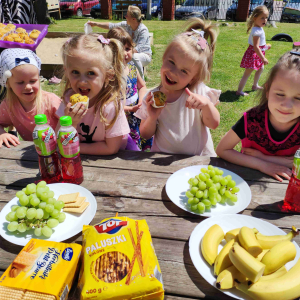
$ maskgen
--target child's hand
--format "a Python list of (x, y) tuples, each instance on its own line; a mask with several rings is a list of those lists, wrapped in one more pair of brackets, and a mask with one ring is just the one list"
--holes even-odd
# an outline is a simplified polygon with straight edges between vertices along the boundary
[(264, 155), (265, 156), (261, 151), (251, 148), (242, 148), (241, 150), (243, 151), (241, 152), (247, 155), (263, 159)]
[(147, 107), (148, 114), (151, 119), (153, 119), (157, 120), (163, 108), (155, 108), (152, 106), (153, 100), (153, 94), (151, 91), (147, 96), (145, 100)]
[(290, 176), (292, 175), (292, 170), (284, 166), (264, 161), (263, 161), (260, 166), (259, 172), (260, 171), (275, 178), (277, 180), (281, 182), (284, 180), (279, 176), (279, 175), (286, 179), (290, 180)]
[(264, 57), (263, 62), (264, 65), (267, 65), (269, 63), (267, 59)]
[(64, 111), (64, 114), (71, 117), (72, 119), (72, 124), (76, 129), (77, 124), (81, 121), (82, 117), (86, 114), (87, 110), (88, 110), (85, 104), (81, 103), (79, 103), (73, 108), (71, 108), (71, 103), (68, 103)]
[(187, 88), (186, 87), (185, 91), (189, 96), (186, 102), (185, 106), (190, 109), (201, 109), (205, 106), (211, 101), (206, 97), (193, 93)]
[(97, 22), (90, 21), (86, 22), (92, 27), (97, 26)]
[(142, 103), (139, 103), (139, 104), (132, 106), (125, 106), (124, 110), (128, 112), (136, 112), (142, 105)]
[(18, 138), (18, 137), (15, 136), (11, 134), (7, 133), (4, 133), (0, 135), (0, 149), (3, 143), (8, 147), (6, 148), (10, 148), (10, 143), (14, 146), (16, 146), (20, 144), (20, 142)]

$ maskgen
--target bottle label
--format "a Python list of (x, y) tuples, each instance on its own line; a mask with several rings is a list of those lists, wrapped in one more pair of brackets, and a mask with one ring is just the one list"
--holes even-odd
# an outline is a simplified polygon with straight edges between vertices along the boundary
[(298, 150), (297, 150), (294, 156), (292, 172), (295, 178), (300, 179), (300, 149)]
[(58, 141), (57, 141), (60, 153), (63, 157), (70, 158), (74, 157), (79, 154), (80, 149), (79, 142), (79, 137), (77, 131), (65, 132), (59, 131), (58, 134)]
[(38, 130), (34, 130), (33, 133), (33, 140), (38, 154), (44, 156), (48, 156), (55, 152), (56, 148), (56, 136), (54, 130), (50, 127), (46, 128), (48, 129)]

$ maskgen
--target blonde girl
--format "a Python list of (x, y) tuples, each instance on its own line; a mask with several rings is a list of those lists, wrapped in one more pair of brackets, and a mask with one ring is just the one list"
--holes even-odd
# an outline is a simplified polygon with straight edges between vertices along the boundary
[[(78, 35), (72, 38), (63, 45), (62, 52), (65, 74), (63, 79), (64, 89), (64, 100), (67, 105), (64, 111), (65, 114), (71, 116), (73, 120), (73, 126), (77, 127), (80, 138), (80, 143), (81, 153), (93, 155), (110, 155), (118, 152), (120, 148), (125, 149), (127, 142), (127, 135), (130, 131), (120, 99), (125, 97), (125, 82), (123, 76), (124, 69), (123, 58), (123, 47), (119, 41), (114, 39), (106, 39), (101, 35), (91, 34), (89, 35)], [(77, 93), (89, 97), (89, 104), (87, 110), (85, 104), (79, 103), (72, 108), (69, 102), (70, 96)]]
[(257, 6), (254, 10), (249, 19), (247, 23), (247, 34), (251, 30), (248, 41), (249, 46), (244, 55), (242, 59), (240, 67), (245, 69), (242, 79), (240, 81), (236, 95), (246, 96), (250, 94), (243, 92), (243, 90), (250, 75), (255, 69), (254, 81), (252, 86), (252, 90), (258, 90), (263, 88), (257, 84), (264, 69), (264, 65), (268, 65), (268, 61), (265, 56), (265, 50), (269, 49), (271, 45), (266, 45), (266, 41), (265, 34), (263, 28), (266, 24), (269, 16), (268, 10), (266, 6)]
[[(219, 125), (220, 119), (219, 113), (215, 106), (221, 91), (213, 90), (207, 87), (203, 82), (209, 80), (213, 62), (213, 57), (217, 34), (210, 23), (205, 23), (200, 19), (194, 18), (189, 20), (187, 31), (176, 36), (167, 47), (163, 57), (163, 64), (160, 71), (161, 79), (161, 85), (150, 92), (145, 96), (141, 109), (134, 114), (141, 119), (140, 133), (144, 138), (148, 139), (154, 136), (153, 145), (151, 151), (173, 153), (196, 155), (209, 155), (214, 156), (215, 154), (209, 130), (209, 128), (215, 129)], [(162, 91), (166, 96), (166, 105), (162, 108), (156, 108), (152, 107), (154, 91)]]
[[(294, 154), (300, 146), (300, 124), (299, 120), (300, 116), (300, 52), (291, 51), (284, 54), (277, 63), (271, 70), (260, 96), (260, 102), (257, 106), (244, 113), (242, 117), (222, 139), (217, 148), (217, 154), (222, 158), (233, 163), (258, 170), (273, 177), (282, 182), (282, 177), (289, 179), (291, 175)], [(241, 141), (242, 143), (242, 153), (238, 152), (233, 148)]]
[(4, 127), (14, 126), (24, 141), (33, 141), (32, 133), (35, 126), (34, 117), (37, 114), (45, 114), (50, 125), (54, 130), (57, 126), (59, 117), (58, 109), (62, 109), (61, 99), (52, 93), (46, 92), (41, 90), (39, 77), (41, 65), (41, 62), (38, 56), (30, 50), (15, 48), (17, 49), (7, 49), (2, 52), (0, 56), (0, 86), (5, 86), (8, 90), (5, 98), (0, 105), (0, 147), (4, 144), (9, 148), (11, 143), (14, 147), (20, 144), (18, 137), (5, 131)]

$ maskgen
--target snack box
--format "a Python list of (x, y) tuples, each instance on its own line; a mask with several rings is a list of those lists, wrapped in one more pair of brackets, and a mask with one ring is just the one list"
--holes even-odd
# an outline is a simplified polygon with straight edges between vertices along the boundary
[(28, 49), (34, 51), (35, 51), (38, 46), (41, 42), (43, 38), (47, 35), (48, 31), (48, 25), (40, 24), (13, 24), (17, 27), (15, 29), (19, 28), (20, 27), (26, 29), (27, 33), (29, 34), (33, 29), (37, 29), (41, 32), (36, 40), (34, 44), (26, 44), (14, 42), (0, 40), (0, 48), (19, 48)]
[(18, 300), (31, 299), (60, 300), (67, 299), (68, 294), (72, 286), (81, 253), (82, 246), (74, 243), (70, 244), (47, 241), (32, 238), (16, 257), (12, 263), (0, 278), (0, 300), (9, 300), (14, 299)]

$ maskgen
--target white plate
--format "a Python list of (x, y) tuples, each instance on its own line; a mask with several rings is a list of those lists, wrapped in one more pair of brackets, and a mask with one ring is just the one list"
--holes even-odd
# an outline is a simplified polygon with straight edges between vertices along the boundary
[[(194, 265), (202, 277), (210, 284), (216, 288), (215, 284), (216, 282), (216, 278), (213, 274), (213, 268), (205, 260), (200, 252), (200, 243), (205, 233), (212, 225), (217, 224), (223, 229), (224, 233), (233, 229), (245, 226), (258, 229), (262, 234), (269, 235), (281, 235), (286, 233), (274, 225), (263, 220), (248, 216), (231, 214), (225, 215), (217, 216), (206, 219), (197, 225), (193, 231), (190, 237), (189, 242), (189, 250), (192, 261)], [(229, 290), (219, 290), (224, 293), (234, 298), (241, 299), (254, 300), (245, 294), (233, 288)], [(297, 252), (296, 258), (292, 261), (286, 264), (286, 268), (288, 270), (297, 262), (300, 257), (300, 250), (298, 245), (294, 242)], [(220, 251), (224, 246), (220, 245), (218, 250)]]
[(59, 242), (68, 239), (82, 231), (83, 225), (87, 225), (91, 222), (95, 215), (97, 208), (97, 203), (95, 198), (90, 191), (81, 186), (73, 184), (63, 183), (56, 183), (52, 184), (48, 184), (49, 188), (54, 192), (54, 196), (57, 200), (60, 195), (64, 194), (80, 192), (80, 196), (86, 197), (86, 201), (90, 203), (87, 209), (81, 214), (66, 213), (66, 218), (64, 222), (59, 224), (57, 227), (53, 228), (53, 233), (50, 238), (42, 237), (37, 237), (33, 234), (33, 230), (27, 231), (23, 233), (19, 233), (9, 232), (7, 229), (8, 222), (6, 221), (5, 216), (10, 212), (13, 205), (20, 205), (17, 197), (13, 198), (10, 202), (7, 203), (0, 213), (0, 234), (3, 238), (12, 243), (18, 245), (25, 246), (31, 238), (36, 238)]
[(241, 177), (234, 173), (226, 169), (218, 168), (224, 172), (223, 176), (231, 175), (233, 180), (236, 182), (236, 186), (240, 188), (240, 190), (237, 194), (239, 200), (233, 205), (224, 204), (224, 205), (218, 203), (216, 206), (212, 206), (211, 211), (206, 211), (202, 214), (196, 213), (189, 209), (186, 205), (188, 198), (184, 195), (189, 188), (188, 180), (192, 177), (196, 176), (201, 172), (201, 168), (207, 168), (207, 165), (195, 165), (179, 170), (170, 176), (166, 184), (166, 192), (171, 201), (179, 207), (186, 211), (194, 214), (203, 216), (208, 217), (216, 215), (237, 213), (247, 208), (251, 201), (251, 191), (248, 185)]

